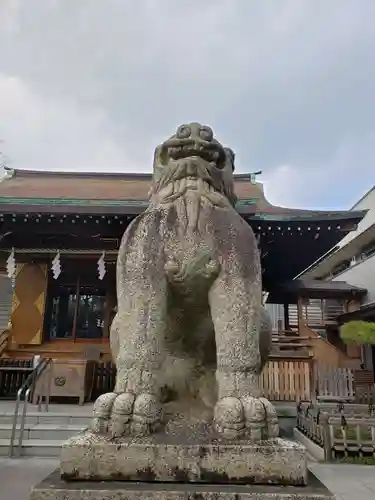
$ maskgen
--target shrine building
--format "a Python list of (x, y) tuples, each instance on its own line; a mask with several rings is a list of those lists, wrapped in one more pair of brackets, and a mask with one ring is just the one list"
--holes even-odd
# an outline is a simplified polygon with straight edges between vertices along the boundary
[[(110, 174), (44, 172), (6, 169), (0, 184), (0, 253), (2, 276), (0, 283), (1, 311), (3, 328), (7, 333), (6, 342), (0, 346), (3, 357), (14, 359), (31, 359), (35, 356), (69, 360), (75, 359), (88, 349), (96, 348), (96, 357), (103, 362), (110, 359), (109, 329), (116, 310), (115, 262), (121, 238), (128, 224), (147, 207), (151, 174), (114, 173)], [(235, 175), (235, 189), (238, 199), (236, 209), (253, 229), (259, 241), (263, 272), (263, 286), (269, 301), (278, 304), (297, 303), (298, 291), (290, 291), (290, 284), (296, 276), (332, 248), (349, 232), (355, 229), (364, 215), (365, 211), (316, 211), (285, 208), (272, 205), (265, 197), (262, 185), (254, 181), (254, 176), (249, 174)], [(348, 302), (363, 292), (352, 287), (341, 287), (336, 284), (336, 295)], [(286, 307), (284, 328), (289, 329)]]
[[(3, 270), (13, 249), (15, 265), (13, 298), (10, 315), (11, 335), (10, 348), (16, 351), (20, 349), (35, 350), (52, 345), (62, 354), (72, 349), (75, 344), (85, 342), (101, 342), (107, 348), (109, 327), (116, 307), (115, 274), (115, 263), (120, 240), (128, 224), (147, 207), (151, 174), (105, 174), (40, 172), (8, 169), (0, 185), (0, 251)], [(237, 210), (252, 227), (259, 239), (262, 259), (264, 289), (271, 294), (282, 284), (291, 280), (329, 250), (350, 231), (356, 228), (365, 211), (317, 211), (290, 209), (271, 205), (265, 197), (261, 184), (254, 182), (249, 174), (235, 175), (235, 190), (238, 197)], [(62, 271), (56, 271), (54, 280), (53, 262), (57, 263)], [(103, 272), (105, 276), (99, 276), (99, 265), (101, 256)]]

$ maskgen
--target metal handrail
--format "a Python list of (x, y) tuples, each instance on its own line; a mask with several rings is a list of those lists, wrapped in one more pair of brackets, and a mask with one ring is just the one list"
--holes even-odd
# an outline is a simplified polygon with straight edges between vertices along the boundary
[[(51, 358), (43, 358), (37, 365), (24, 382), (18, 391), (13, 418), (9, 450), (9, 457), (13, 457), (14, 443), (16, 434), (19, 410), (22, 396), (24, 395), (23, 407), (22, 410), (20, 428), (20, 432), (18, 440), (18, 451), (17, 455), (20, 456), (23, 439), (27, 406), (29, 402), (30, 394), (32, 394), (38, 381), (43, 373), (49, 368), (49, 376), (47, 382), (47, 390), (45, 396), (45, 411), (48, 411), (52, 377), (52, 367), (53, 363)], [(42, 410), (43, 394), (42, 394), (38, 401), (38, 411)], [(43, 384), (43, 389), (45, 390), (45, 384)]]

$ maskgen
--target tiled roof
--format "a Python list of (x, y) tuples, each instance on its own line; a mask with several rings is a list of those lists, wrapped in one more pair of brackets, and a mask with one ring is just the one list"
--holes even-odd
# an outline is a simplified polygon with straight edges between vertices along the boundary
[[(133, 207), (134, 211), (143, 210), (147, 203), (152, 174), (118, 173), (103, 174), (99, 173), (76, 173), (16, 170), (8, 169), (0, 180), (0, 209), (6, 211), (6, 207), (26, 206), (72, 207), (104, 207), (108, 213), (111, 206), (119, 210), (123, 207)], [(239, 201), (238, 206), (241, 212), (252, 214), (255, 219), (259, 216), (263, 219), (276, 220), (283, 218), (287, 220), (299, 219), (303, 220), (320, 219), (361, 219), (365, 213), (360, 212), (338, 211), (316, 211), (285, 208), (271, 205), (265, 197), (261, 183), (250, 182), (250, 175), (244, 174), (235, 175), (235, 191)]]
[(0, 182), (0, 197), (19, 198), (75, 199), (110, 200), (146, 200), (150, 186), (150, 175), (138, 176), (122, 174), (117, 175), (99, 174), (65, 173), (37, 172), (15, 170), (13, 176), (6, 178)]

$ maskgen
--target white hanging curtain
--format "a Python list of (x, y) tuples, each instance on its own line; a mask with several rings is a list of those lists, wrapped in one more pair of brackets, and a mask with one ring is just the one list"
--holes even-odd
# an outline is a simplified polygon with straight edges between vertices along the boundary
[(105, 253), (105, 251), (104, 250), (97, 263), (98, 267), (98, 276), (100, 280), (103, 280), (106, 273)]
[(51, 269), (53, 273), (53, 279), (57, 280), (61, 273), (61, 270), (60, 253), (58, 250), (57, 253), (54, 259), (53, 258)]

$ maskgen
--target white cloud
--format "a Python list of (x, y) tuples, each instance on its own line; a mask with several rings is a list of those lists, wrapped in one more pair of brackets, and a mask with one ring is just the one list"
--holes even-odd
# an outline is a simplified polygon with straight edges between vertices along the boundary
[[(263, 170), (270, 201), (297, 206), (347, 206), (374, 182), (372, 167), (373, 156), (375, 57), (375, 1), (331, 0), (271, 0), (255, 2), (240, 0), (216, 0), (180, 2), (169, 0), (0, 0), (0, 69), (2, 77), (0, 136), (5, 142), (5, 151), (16, 167), (109, 170), (150, 170), (153, 147), (183, 121), (200, 120), (213, 126), (219, 138), (237, 152), (237, 172)], [(364, 181), (349, 182), (342, 172), (354, 169)], [(330, 182), (327, 188), (317, 182), (320, 177)]]
[(60, 100), (56, 101), (45, 99), (35, 93), (21, 80), (15, 77), (7, 77), (0, 75), (0, 115), (2, 119), (0, 125), (0, 134), (7, 149), (12, 151), (11, 165), (19, 168), (30, 169), (101, 171), (116, 170), (137, 170), (141, 167), (128, 159), (126, 151), (112, 138), (113, 134), (112, 126), (102, 109), (86, 109), (78, 107), (74, 102)]
[[(306, 161), (308, 168), (303, 168), (298, 165), (281, 165), (271, 169), (269, 174), (264, 176), (263, 182), (266, 196), (273, 204), (301, 208), (308, 206), (315, 209), (324, 208), (329, 209), (350, 208), (374, 183), (375, 147), (375, 129), (365, 136), (352, 140), (347, 140), (340, 144), (332, 157), (324, 164), (316, 164)], [(338, 192), (344, 186), (346, 190), (346, 207), (338, 203)]]

